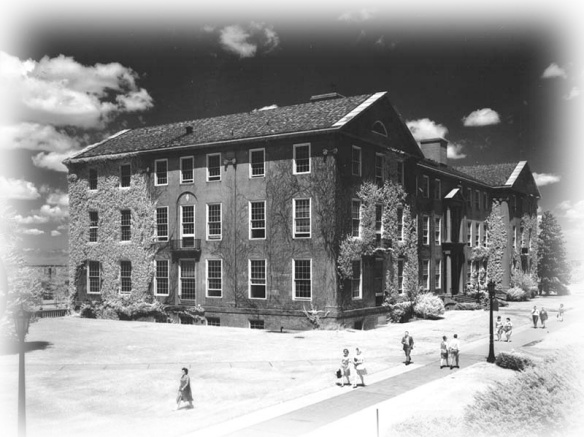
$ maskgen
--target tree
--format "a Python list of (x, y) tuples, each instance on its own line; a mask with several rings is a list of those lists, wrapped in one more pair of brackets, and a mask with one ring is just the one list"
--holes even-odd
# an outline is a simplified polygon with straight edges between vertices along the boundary
[(486, 220), (488, 232), (487, 245), (488, 258), (487, 265), (487, 276), (489, 281), (494, 281), (497, 289), (502, 285), (504, 269), (503, 262), (503, 257), (507, 244), (507, 229), (504, 221), (500, 202), (494, 200), (491, 212)]
[(538, 261), (538, 275), (540, 279), (540, 290), (548, 294), (551, 290), (555, 291), (559, 294), (569, 294), (567, 287), (570, 280), (570, 267), (566, 257), (565, 242), (561, 228), (552, 212), (547, 211), (543, 213), (540, 224), (540, 229), (538, 241), (539, 252)]

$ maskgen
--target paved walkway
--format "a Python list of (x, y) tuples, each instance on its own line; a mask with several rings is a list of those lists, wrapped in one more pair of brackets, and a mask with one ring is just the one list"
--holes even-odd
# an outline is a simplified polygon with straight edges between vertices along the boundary
[[(457, 372), (480, 362), (485, 362), (488, 354), (488, 337), (461, 346), (460, 369), (440, 369), (438, 355), (434, 358), (420, 357), (427, 362), (416, 362), (415, 348), (412, 355), (413, 364), (400, 366), (378, 375), (372, 375), (366, 378), (366, 386), (353, 389), (349, 387), (334, 387), (319, 394), (294, 401), (203, 430), (196, 431), (197, 436), (206, 435), (240, 437), (261, 437), (298, 436), (312, 433), (348, 416), (376, 405), (433, 381), (449, 376), (453, 372)], [(510, 342), (495, 342), (495, 354), (514, 349), (528, 348), (532, 345), (541, 341), (551, 332), (567, 328), (578, 318), (573, 312), (570, 319), (562, 323), (551, 320), (546, 329), (523, 326), (515, 330)]]

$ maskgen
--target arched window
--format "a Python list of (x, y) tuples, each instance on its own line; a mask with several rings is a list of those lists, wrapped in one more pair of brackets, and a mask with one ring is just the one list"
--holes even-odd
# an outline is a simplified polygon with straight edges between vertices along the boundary
[(387, 137), (387, 131), (384, 125), (381, 121), (377, 121), (373, 124), (372, 131), (376, 133), (384, 136)]

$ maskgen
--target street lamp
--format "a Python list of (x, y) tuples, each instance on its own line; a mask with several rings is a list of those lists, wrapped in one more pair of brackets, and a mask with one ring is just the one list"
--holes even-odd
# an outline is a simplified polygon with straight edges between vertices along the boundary
[(495, 282), (491, 280), (487, 285), (488, 292), (489, 298), (489, 315), (490, 319), (489, 330), (489, 354), (487, 358), (487, 362), (491, 363), (495, 363), (494, 343), (493, 320), (493, 305), (495, 297)]
[(26, 413), (25, 390), (25, 367), (24, 344), (26, 335), (28, 331), (30, 320), (32, 313), (25, 310), (22, 303), (19, 309), (14, 314), (15, 329), (20, 342), (19, 347), (19, 386), (18, 409), (18, 433), (19, 437), (24, 437), (26, 434)]

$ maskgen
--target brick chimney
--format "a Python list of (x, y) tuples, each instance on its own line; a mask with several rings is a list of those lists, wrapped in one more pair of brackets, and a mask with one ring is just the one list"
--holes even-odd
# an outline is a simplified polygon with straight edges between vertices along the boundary
[(436, 138), (432, 139), (420, 140), (420, 147), (426, 159), (434, 161), (442, 165), (447, 165), (447, 141), (441, 138)]

